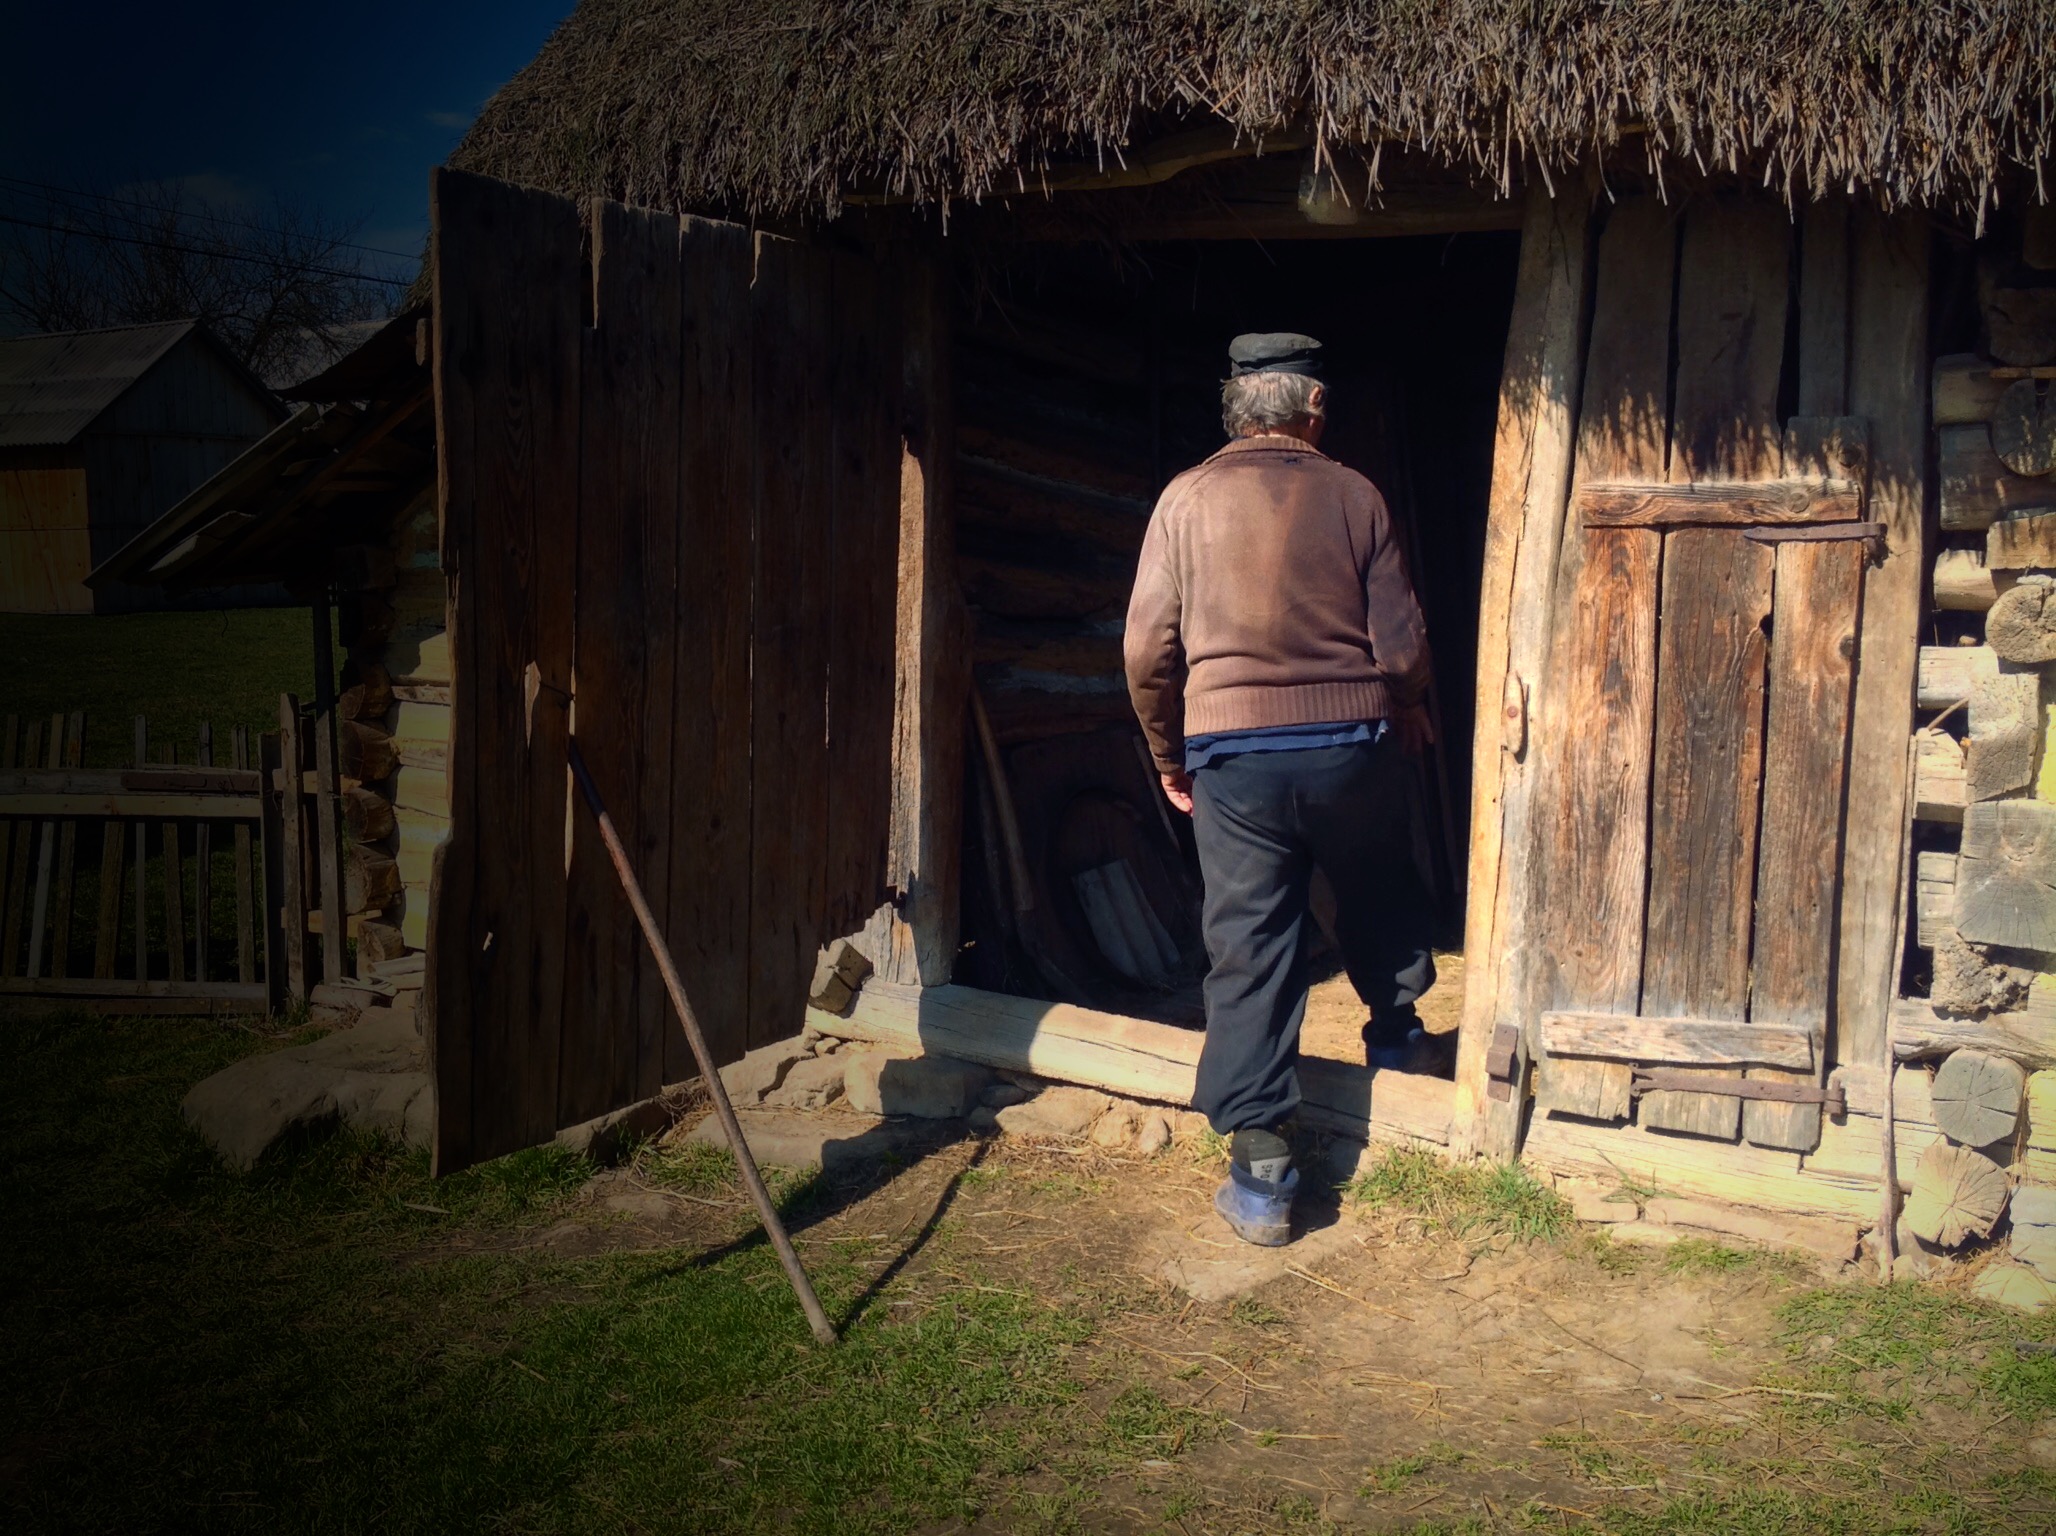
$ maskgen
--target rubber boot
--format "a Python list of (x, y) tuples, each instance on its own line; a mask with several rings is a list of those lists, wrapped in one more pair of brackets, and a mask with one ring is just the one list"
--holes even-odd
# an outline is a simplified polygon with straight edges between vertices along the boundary
[(1297, 1170), (1292, 1167), (1289, 1146), (1275, 1131), (1243, 1130), (1232, 1135), (1230, 1176), (1216, 1192), (1215, 1208), (1229, 1227), (1240, 1239), (1258, 1246), (1284, 1246), (1291, 1238), (1291, 1207), (1298, 1183)]

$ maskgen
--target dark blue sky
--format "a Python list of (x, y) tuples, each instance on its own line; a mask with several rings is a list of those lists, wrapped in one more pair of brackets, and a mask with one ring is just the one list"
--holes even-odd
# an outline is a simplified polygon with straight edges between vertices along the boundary
[(452, 149), (488, 95), (532, 58), (575, 0), (364, 0), (345, 6), (227, 3), (217, 0), (100, 5), (80, 0), (21, 0), (0, 6), (0, 175), (104, 193), (139, 180), (183, 178), (209, 197), (246, 202), (255, 214), (279, 193), (341, 218), (363, 218), (361, 244), (418, 253), (424, 239), (427, 171)]

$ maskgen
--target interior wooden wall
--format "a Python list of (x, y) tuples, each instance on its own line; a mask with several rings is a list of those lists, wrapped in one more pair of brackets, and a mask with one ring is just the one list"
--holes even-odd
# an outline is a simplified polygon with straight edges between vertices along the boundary
[(567, 804), (567, 747), (574, 730), (719, 1058), (796, 1031), (819, 944), (856, 928), (884, 898), (894, 677), (895, 566), (900, 508), (898, 288), (887, 266), (723, 225), (596, 203), (587, 235), (573, 203), (446, 171), (434, 184), (435, 370), (443, 467), (443, 564), (451, 582), (450, 836), (441, 853), (430, 937), (439, 1170), (518, 1148), (693, 1074), (690, 1056), (585, 807)]

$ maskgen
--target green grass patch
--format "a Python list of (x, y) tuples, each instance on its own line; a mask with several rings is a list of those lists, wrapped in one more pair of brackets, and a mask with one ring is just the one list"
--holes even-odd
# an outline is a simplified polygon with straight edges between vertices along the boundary
[[(844, 1244), (807, 1245), (816, 1283), (846, 1337), (831, 1351), (813, 1347), (775, 1259), (742, 1213), (736, 1242), (713, 1248), (560, 1256), (533, 1240), (569, 1214), (591, 1167), (558, 1148), (540, 1148), (434, 1182), (420, 1153), (352, 1135), (286, 1149), (243, 1178), (224, 1171), (178, 1117), (178, 1101), (194, 1079), (281, 1037), (209, 1021), (75, 1016), (9, 1025), (10, 1071), (0, 1083), (0, 1217), (8, 1231), (0, 1425), (12, 1529), (693, 1531), (892, 1532), (980, 1515), (1018, 1528), (1026, 1483), (1084, 1486), (1215, 1432), (1209, 1416), (1168, 1402), (1119, 1357), (1087, 1356), (1094, 1323), (1077, 1307), (993, 1285), (954, 1257), (946, 1275), (884, 1281)], [(714, 1157), (645, 1150), (640, 1163), (672, 1187), (740, 1198)], [(788, 1209), (819, 1197), (819, 1186), (800, 1178), (785, 1193)]]
[(1574, 1227), (1569, 1206), (1521, 1167), (1483, 1162), (1452, 1164), (1430, 1150), (1397, 1146), (1386, 1151), (1378, 1163), (1347, 1186), (1350, 1196), (1363, 1205), (1418, 1214), (1455, 1235), (1505, 1235), (1526, 1241), (1560, 1238)]
[(93, 767), (125, 767), (133, 762), (133, 717), (148, 719), (153, 761), (175, 747), (181, 762), (196, 761), (198, 729), (203, 720), (214, 728), (216, 763), (228, 763), (231, 727), (242, 725), (256, 732), (277, 729), (279, 694), (288, 691), (311, 700), (314, 685), (311, 623), (307, 609), (290, 608), (95, 616), (0, 615), (0, 715), (17, 714), (23, 721), (81, 709), (86, 713), (85, 763)]
[(1405, 1489), (1422, 1474), (1440, 1467), (1455, 1465), (1464, 1459), (1465, 1454), (1444, 1443), (1439, 1442), (1421, 1452), (1380, 1463), (1368, 1469), (1358, 1491), (1359, 1497), (1366, 1498), (1397, 1493)]

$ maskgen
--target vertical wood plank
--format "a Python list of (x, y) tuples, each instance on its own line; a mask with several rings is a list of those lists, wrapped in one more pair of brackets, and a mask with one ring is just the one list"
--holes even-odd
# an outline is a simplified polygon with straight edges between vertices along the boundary
[(180, 824), (174, 819), (162, 822), (163, 874), (169, 978), (177, 983), (187, 979), (184, 916), (184, 868), (182, 856)]
[[(15, 826), (10, 818), (0, 818), (0, 933), (4, 933), (8, 890), (7, 877), (10, 870)], [(0, 770), (13, 770), (17, 765), (17, 754), (20, 744), (18, 716), (9, 712), (0, 723)]]
[(752, 867), (748, 1046), (753, 1047), (797, 1032), (803, 1023), (805, 992), (822, 937), (829, 762), (826, 749), (830, 611), (827, 561), (831, 509), (828, 369), (830, 364), (829, 259), (817, 250), (783, 239), (759, 235), (752, 295), (758, 421), (779, 423), (776, 434), (760, 433), (756, 453), (756, 539), (752, 580)]
[(453, 715), (448, 752), (451, 833), (436, 891), (435, 1003), (429, 1027), (437, 1101), (434, 1165), (439, 1173), (549, 1138), (556, 1130), (563, 994), (567, 774), (579, 435), (582, 229), (577, 208), (567, 200), (441, 169), (432, 178), (434, 375), (441, 472), (442, 567), (449, 575)]
[[(209, 941), (212, 923), (211, 896), (212, 832), (210, 824), (204, 820), (196, 823), (194, 834), (195, 878), (195, 915), (193, 938), (193, 978), (197, 983), (209, 980)], [(204, 720), (199, 726), (197, 760), (201, 767), (211, 767), (213, 762), (212, 726)]]
[[(752, 794), (751, 565), (755, 523), (754, 470), (757, 443), (751, 236), (733, 224), (686, 218), (681, 231), (682, 381), (676, 592), (679, 616), (670, 745), (669, 937), (685, 987), (716, 1059), (726, 1062), (743, 1054), (748, 1028)], [(666, 1018), (664, 1080), (681, 1081), (696, 1072), (682, 1029)]]
[(970, 682), (969, 621), (956, 575), (952, 475), (955, 445), (948, 294), (940, 261), (932, 257), (907, 264), (902, 302), (902, 371), (890, 839), (886, 878), (899, 903), (881, 907), (867, 926), (862, 946), (880, 976), (903, 985), (943, 985), (951, 979), (960, 933), (965, 717)]
[[(61, 825), (58, 852), (58, 871), (55, 900), (50, 975), (59, 978), (69, 977), (76, 867), (78, 823), (68, 819)], [(83, 766), (83, 751), (86, 719), (83, 711), (73, 711), (67, 723), (63, 766), (76, 769)]]
[(1849, 412), (1869, 421), (1871, 470), (1867, 517), (1885, 523), (1885, 556), (1865, 571), (1858, 674), (1852, 711), (1848, 813), (1841, 885), (1840, 946), (1835, 1023), (1837, 1060), (1868, 1063), (1882, 1060), (1888, 1016), (1884, 998), (1897, 981), (1896, 912), (1903, 898), (1900, 851), (1907, 766), (1905, 748), (1917, 660), (1923, 571), (1922, 520), (1926, 488), (1928, 388), (1929, 225), (1924, 214), (1887, 214), (1862, 206), (1851, 217)]
[(1466, 951), (1483, 961), (1468, 968), (1452, 1121), (1453, 1150), (1510, 1159), (1517, 1150), (1525, 1092), (1496, 1101), (1486, 1091), (1486, 1053), (1496, 1026), (1518, 1020), (1526, 952), (1525, 912), (1531, 784), (1526, 710), (1546, 693), (1548, 615), (1570, 481), (1586, 338), (1591, 204), (1580, 188), (1554, 198), (1538, 181), (1530, 189), (1500, 393), (1481, 593), (1477, 729), (1474, 742), (1472, 841), (1467, 903)]
[(306, 998), (308, 987), (306, 968), (307, 891), (305, 863), (304, 800), (301, 788), (304, 758), (298, 697), (287, 694), (281, 696), (279, 707), (280, 796), (279, 847), (282, 898), (277, 929), (285, 950), (285, 994), (291, 1001)]
[(313, 831), (317, 840), (314, 864), (318, 873), (320, 909), (322, 913), (321, 974), (324, 982), (337, 983), (347, 976), (347, 930), (341, 868), (335, 698), (336, 671), (333, 656), (331, 606), (325, 588), (313, 607), (315, 707), (311, 725), (317, 788)]
[(289, 895), (287, 889), (284, 824), (284, 796), (273, 790), (283, 773), (283, 742), (280, 732), (263, 732), (259, 738), (255, 755), (262, 785), (258, 856), (261, 886), (257, 908), (262, 946), (262, 963), (267, 997), (274, 1012), (286, 1009), (291, 997), (287, 975)]
[[(1756, 863), (1773, 554), (1731, 529), (1682, 529), (1666, 535), (1663, 563), (1649, 877), (1642, 1006), (1645, 1014), (1741, 1018), (1747, 1005), (1752, 887)], [(1713, 196), (1689, 210), (1680, 259), (1676, 391), (1668, 478), (1673, 481), (1770, 478), (1783, 464), (1777, 393), (1786, 330), (1791, 233), (1784, 209), (1769, 199)], [(1730, 1138), (1739, 1132), (1740, 1100), (1722, 1096), (1662, 1092), (1644, 1097), (1639, 1116), (1644, 1125)]]
[(873, 263), (847, 259), (834, 264), (832, 279), (832, 533), (828, 571), (830, 618), (827, 737), (830, 762), (822, 938), (852, 933), (884, 901), (891, 820), (900, 477), (899, 390), (899, 285)]
[[(1805, 1027), (1815, 1040), (1817, 1068), (1824, 1067), (1835, 922), (1840, 870), (1849, 719), (1862, 589), (1863, 547), (1852, 543), (1788, 543), (1777, 547), (1761, 832), (1754, 912), (1749, 1019)], [(1821, 1106), (1747, 1101), (1742, 1124), (1748, 1141), (1806, 1153), (1820, 1143)], [(1822, 1074), (1752, 1069), (1748, 1075), (1812, 1081)]]
[[(592, 206), (595, 326), (585, 331), (575, 624), (575, 728), (585, 760), (646, 888), (651, 857), (662, 852), (663, 826), (650, 823), (643, 798), (645, 730), (656, 712), (668, 737), (670, 697), (653, 689), (649, 658), (670, 647), (676, 559), (665, 530), (675, 526), (678, 220), (597, 199)], [(592, 817), (574, 806), (567, 891), (564, 1025), (558, 1113), (561, 1123), (578, 1123), (635, 1100), (642, 1080), (641, 992), (648, 984), (653, 1024), (665, 998)], [(661, 882), (651, 891), (653, 911), (664, 922), (668, 892)], [(652, 535), (664, 540), (659, 564), (651, 560)], [(661, 775), (667, 766), (660, 755), (650, 767)]]
[[(147, 873), (147, 822), (139, 818), (135, 823), (134, 872), (133, 878), (134, 904), (135, 975), (138, 980), (149, 980)], [(148, 730), (145, 716), (138, 715), (134, 717), (132, 749), (135, 767), (146, 767), (148, 760)]]
[[(44, 942), (48, 931), (50, 904), (54, 884), (58, 834), (57, 823), (52, 819), (43, 821), (39, 830), (35, 884), (32, 904), (25, 975), (32, 980), (43, 975)], [(62, 766), (66, 722), (63, 713), (53, 714), (49, 723), (46, 751), (46, 766), (54, 771)]]
[(1831, 197), (1810, 205), (1805, 212), (1801, 235), (1801, 251), (1797, 412), (1799, 416), (1836, 417), (1847, 411), (1849, 336), (1849, 205), (1844, 198)]
[[(0, 977), (14, 977), (21, 974), (19, 956), (26, 921), (37, 828), (32, 820), (23, 817), (15, 822), (11, 862), (3, 872), (6, 883), (0, 907), (5, 920), (0, 922)], [(28, 725), (20, 761), (25, 768), (35, 768), (42, 758), (43, 726), (41, 721), (31, 721)]]
[[(1863, 555), (1855, 546), (1781, 546), (1776, 554), (1765, 776), (1753, 940), (1750, 1018), (1805, 1027), (1813, 1039), (1816, 1061), (1807, 1074), (1752, 1067), (1745, 1076), (1824, 1083), (1832, 1007), (1833, 955), (1846, 807), (1848, 735), (1862, 592)], [(1798, 416), (1814, 420), (1837, 420), (1847, 411), (1849, 335), (1849, 212), (1846, 200), (1831, 197), (1807, 208), (1801, 228), (1798, 336)], [(1822, 1108), (1744, 1100), (1742, 1134), (1754, 1144), (1807, 1153), (1819, 1145)], [(1787, 428), (1783, 466), (1786, 476), (1813, 478), (1835, 472), (1818, 443)]]
[[(1536, 818), (1530, 925), (1557, 932), (1537, 968), (1537, 1005), (1526, 1013), (1530, 1026), (1543, 1008), (1566, 1007), (1634, 1014), (1640, 995), (1653, 722), (1660, 534), (1654, 529), (1586, 529), (1572, 522), (1564, 531), (1554, 615), (1556, 685), (1542, 726), (1537, 796), (1548, 812)], [(1677, 244), (1674, 214), (1652, 197), (1615, 208), (1600, 241), (1592, 326), (1579, 421), (1577, 480), (1660, 480), (1665, 464), (1671, 311)], [(1548, 1061), (1537, 1074), (1539, 1107), (1614, 1119), (1627, 1113), (1630, 1069), (1622, 1063)]]
[[(237, 976), (239, 983), (247, 984), (255, 980), (255, 947), (253, 933), (254, 920), (251, 864), (252, 850), (250, 825), (245, 821), (237, 821), (233, 831), (235, 871)], [(233, 727), (232, 744), (233, 767), (246, 770), (251, 766), (247, 726)]]

